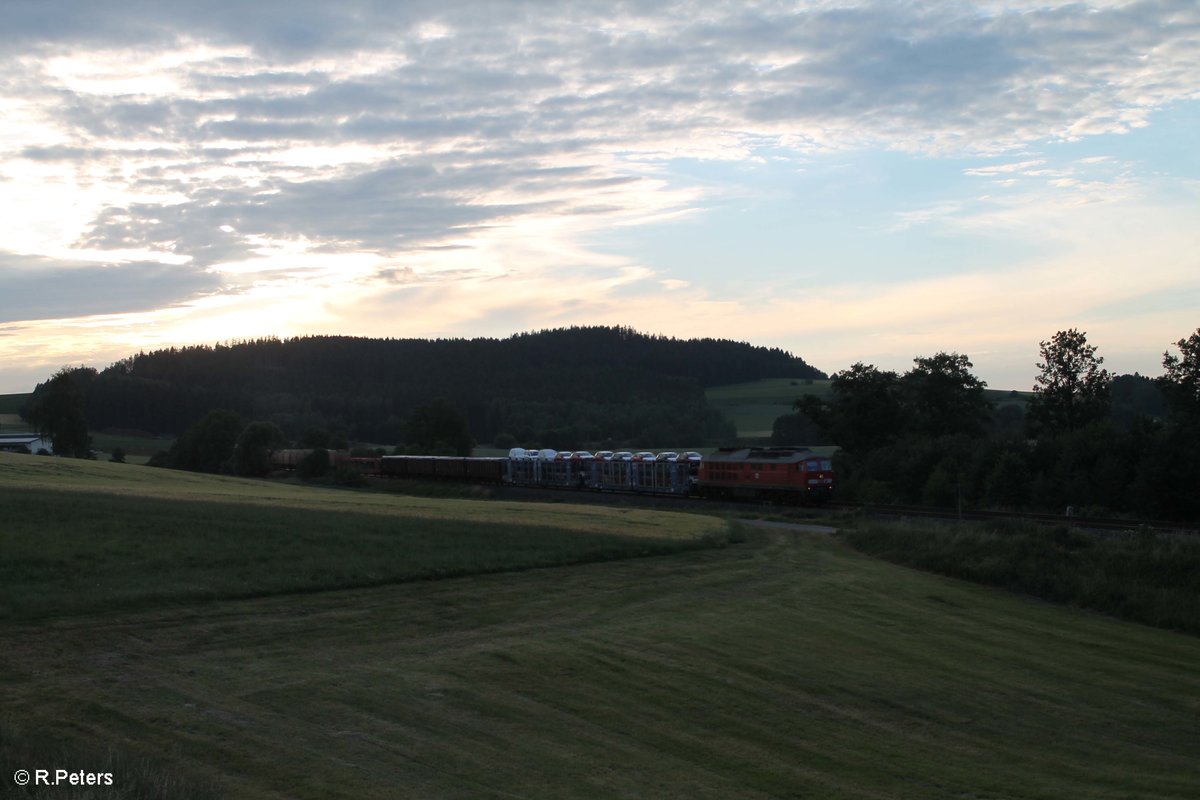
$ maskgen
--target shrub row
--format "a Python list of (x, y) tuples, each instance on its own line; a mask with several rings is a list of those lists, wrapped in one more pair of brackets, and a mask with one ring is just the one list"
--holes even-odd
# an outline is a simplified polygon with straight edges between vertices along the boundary
[(1155, 532), (1149, 530), (1112, 534), (1026, 524), (944, 524), (925, 521), (896, 523), (864, 522), (844, 535), (854, 548), (892, 562), (983, 584), (996, 586), (1154, 626), (1200, 634), (1200, 538), (1193, 535)]

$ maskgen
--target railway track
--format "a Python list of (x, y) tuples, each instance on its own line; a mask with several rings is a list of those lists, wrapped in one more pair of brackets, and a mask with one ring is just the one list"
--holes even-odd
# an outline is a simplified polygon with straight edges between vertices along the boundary
[(1071, 515), (944, 509), (919, 506), (880, 504), (858, 504), (830, 502), (817, 506), (800, 506), (759, 502), (708, 499), (686, 494), (654, 493), (606, 489), (581, 489), (570, 486), (546, 486), (540, 487), (504, 484), (488, 484), (495, 498), (537, 502), (566, 502), (586, 504), (616, 504), (679, 509), (681, 505), (707, 510), (738, 512), (749, 508), (769, 508), (772, 513), (783, 517), (801, 519), (828, 514), (899, 519), (919, 518), (948, 521), (1003, 521), (1026, 522), (1050, 526), (1063, 526), (1084, 530), (1116, 532), (1134, 532), (1142, 530), (1200, 535), (1200, 528), (1194, 523), (1103, 518)]
[(1200, 534), (1197, 525), (1173, 522), (1104, 518), (1067, 515), (970, 510), (941, 509), (917, 506), (877, 504), (853, 504), (832, 502), (816, 507), (809, 507), (703, 499), (688, 495), (658, 495), (627, 491), (607, 491), (581, 490), (571, 487), (543, 488), (521, 487), (504, 487), (503, 495), (515, 499), (544, 499), (549, 492), (558, 502), (569, 498), (571, 502), (592, 503), (630, 503), (642, 506), (677, 506), (682, 500), (700, 504), (707, 509), (737, 511), (748, 506), (767, 507), (784, 517), (809, 517), (822, 511), (848, 515), (864, 515), (885, 518), (920, 518), (950, 521), (1012, 521), (1111, 532), (1148, 530), (1162, 532)]
[(926, 518), (946, 520), (985, 521), (1019, 521), (1103, 531), (1129, 531), (1146, 530), (1195, 534), (1200, 533), (1195, 524), (1171, 522), (1089, 517), (1067, 514), (1059, 515), (1049, 514), (943, 509), (915, 506), (876, 504), (861, 505), (840, 503), (830, 503), (827, 507), (831, 510), (882, 517), (901, 518)]

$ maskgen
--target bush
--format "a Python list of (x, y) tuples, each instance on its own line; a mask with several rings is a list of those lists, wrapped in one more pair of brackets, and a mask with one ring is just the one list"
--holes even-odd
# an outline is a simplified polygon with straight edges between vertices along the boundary
[(298, 476), (305, 480), (311, 480), (323, 477), (328, 473), (332, 465), (328, 450), (321, 448), (313, 450), (301, 459), (296, 468)]
[(359, 487), (367, 485), (367, 479), (354, 467), (350, 465), (344, 464), (337, 468), (334, 474), (334, 481), (340, 485), (350, 487)]

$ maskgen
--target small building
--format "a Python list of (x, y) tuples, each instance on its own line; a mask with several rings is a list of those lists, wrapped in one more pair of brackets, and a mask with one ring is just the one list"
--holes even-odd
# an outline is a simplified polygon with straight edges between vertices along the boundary
[(0, 433), (0, 452), (9, 452), (33, 454), (37, 454), (43, 451), (52, 454), (53, 450), (51, 440), (35, 433)]

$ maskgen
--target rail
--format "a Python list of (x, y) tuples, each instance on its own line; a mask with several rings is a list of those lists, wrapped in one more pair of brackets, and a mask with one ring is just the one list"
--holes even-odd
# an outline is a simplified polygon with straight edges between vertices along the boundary
[(885, 517), (919, 517), (952, 520), (975, 521), (1020, 521), (1089, 529), (1125, 531), (1147, 530), (1196, 534), (1200, 532), (1195, 523), (1088, 517), (1071, 514), (1055, 514), (974, 510), (961, 510), (913, 506), (878, 504), (853, 504), (833, 502), (825, 506), (831, 510)]

